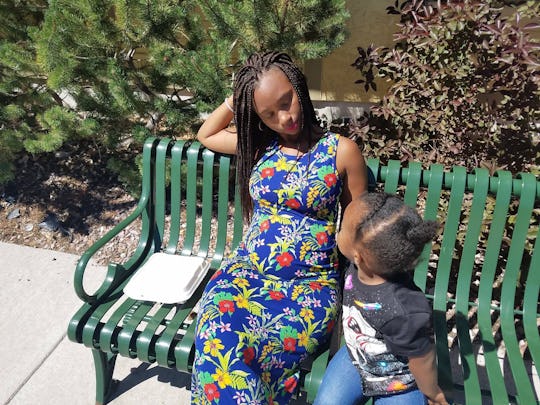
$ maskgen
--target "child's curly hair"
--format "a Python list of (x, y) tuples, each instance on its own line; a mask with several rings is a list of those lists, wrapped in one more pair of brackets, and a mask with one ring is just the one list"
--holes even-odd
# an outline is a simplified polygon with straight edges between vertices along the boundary
[(363, 205), (366, 214), (356, 226), (356, 230), (354, 238), (355, 242), (361, 244), (379, 264), (378, 274), (382, 276), (389, 276), (393, 274), (412, 270), (417, 263), (420, 255), (425, 244), (430, 241), (436, 236), (439, 226), (439, 222), (428, 220), (423, 220), (415, 209), (408, 206), (398, 197), (387, 193), (364, 193), (359, 199)]

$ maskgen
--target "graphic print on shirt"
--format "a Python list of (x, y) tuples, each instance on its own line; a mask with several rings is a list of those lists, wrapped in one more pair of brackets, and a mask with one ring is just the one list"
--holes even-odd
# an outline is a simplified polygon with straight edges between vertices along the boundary
[(378, 340), (375, 338), (376, 332), (365, 320), (360, 311), (353, 306), (343, 306), (343, 316), (344, 322), (347, 328), (344, 328), (344, 334), (347, 342), (354, 342), (354, 347), (359, 349), (352, 352), (353, 359), (361, 367), (366, 367), (368, 362), (367, 357), (371, 355), (381, 354), (387, 351), (386, 346), (383, 341)]
[(370, 317), (381, 316), (385, 310), (384, 306), (378, 302), (365, 302), (356, 295), (352, 275), (348, 274), (345, 281), (345, 296), (343, 308), (343, 317), (344, 335), (350, 356), (352, 360), (362, 377), (364, 394), (368, 396), (389, 394), (408, 389), (415, 385), (414, 379), (410, 373), (407, 363), (399, 359), (389, 351), (383, 337), (369, 322)]

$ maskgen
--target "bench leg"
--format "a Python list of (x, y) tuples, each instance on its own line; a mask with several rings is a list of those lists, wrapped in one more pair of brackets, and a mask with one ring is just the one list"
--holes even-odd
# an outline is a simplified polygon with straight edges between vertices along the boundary
[(96, 380), (96, 405), (102, 405), (106, 404), (106, 400), (112, 385), (112, 378), (116, 360), (116, 355), (105, 353), (96, 349), (92, 349), (92, 352), (94, 361)]

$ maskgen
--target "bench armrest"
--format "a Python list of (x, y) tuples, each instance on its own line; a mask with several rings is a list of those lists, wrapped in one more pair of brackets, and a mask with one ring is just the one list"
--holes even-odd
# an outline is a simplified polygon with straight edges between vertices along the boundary
[(94, 255), (99, 250), (125, 228), (139, 217), (140, 217), (146, 208), (148, 203), (148, 196), (142, 196), (137, 206), (133, 212), (91, 246), (81, 257), (77, 263), (74, 275), (74, 288), (79, 298), (84, 301), (91, 304), (96, 301), (98, 297), (110, 289), (115, 287), (120, 282), (125, 279), (129, 272), (127, 269), (133, 267), (127, 263), (140, 262), (142, 258), (146, 257), (149, 245), (146, 240), (141, 239), (135, 252), (131, 258), (124, 264), (110, 263), (104, 280), (100, 287), (98, 287), (95, 293), (91, 295), (87, 293), (83, 284), (84, 274), (89, 261)]

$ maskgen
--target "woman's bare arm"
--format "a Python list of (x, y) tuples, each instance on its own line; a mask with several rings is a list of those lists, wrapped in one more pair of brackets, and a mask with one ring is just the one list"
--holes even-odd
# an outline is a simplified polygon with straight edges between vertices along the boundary
[[(197, 134), (197, 138), (203, 145), (212, 150), (217, 152), (231, 154), (236, 153), (237, 139), (237, 133), (235, 128), (230, 125), (234, 115), (224, 102), (211, 113), (199, 129)], [(230, 106), (232, 106), (232, 95), (227, 100)]]
[(368, 182), (367, 171), (365, 160), (358, 145), (352, 140), (342, 136), (339, 140), (336, 161), (337, 168), (344, 181), (343, 189), (340, 202), (343, 209), (355, 198), (367, 191)]

